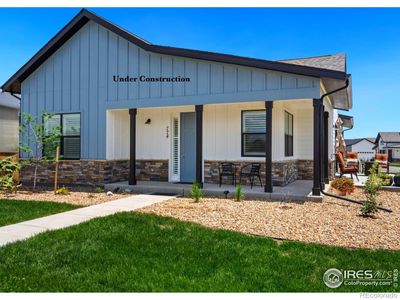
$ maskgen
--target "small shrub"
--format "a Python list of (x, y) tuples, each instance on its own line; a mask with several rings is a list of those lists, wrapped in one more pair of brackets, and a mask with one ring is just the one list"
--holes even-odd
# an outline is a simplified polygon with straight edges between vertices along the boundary
[(67, 187), (63, 186), (62, 188), (57, 189), (56, 194), (59, 195), (69, 195), (70, 193), (69, 189)]
[(348, 178), (337, 178), (332, 182), (331, 186), (335, 189), (345, 194), (346, 195), (350, 194), (355, 191), (355, 187), (352, 179)]
[(377, 198), (379, 194), (379, 190), (381, 186), (382, 182), (382, 181), (379, 177), (377, 170), (378, 170), (378, 166), (376, 162), (372, 166), (370, 174), (365, 184), (365, 188), (364, 192), (367, 198), (367, 199), (363, 204), (361, 208), (361, 211), (362, 215), (367, 216), (371, 216), (375, 213), (376, 213), (378, 205), (377, 202)]
[(198, 203), (203, 196), (201, 188), (199, 183), (195, 182), (194, 182), (192, 186), (191, 195), (191, 196), (194, 201), (194, 202)]
[(235, 198), (237, 202), (238, 200), (238, 202), (242, 200), (244, 196), (244, 192), (243, 191), (242, 186), (240, 183), (236, 185), (235, 192)]
[(104, 193), (105, 189), (104, 191), (104, 188), (100, 187), (96, 187), (94, 192), (97, 193)]
[(378, 209), (377, 210), (378, 205), (376, 201), (372, 201), (368, 200), (364, 202), (361, 208), (361, 212), (363, 216), (371, 216), (375, 213), (376, 213)]
[(393, 180), (392, 176), (386, 173), (379, 173), (378, 176), (381, 181), (381, 185), (384, 186), (390, 186), (392, 184)]
[(18, 182), (15, 175), (20, 170), (21, 166), (22, 165), (11, 158), (5, 158), (7, 159), (0, 160), (0, 190), (7, 192), (14, 192), (17, 190)]

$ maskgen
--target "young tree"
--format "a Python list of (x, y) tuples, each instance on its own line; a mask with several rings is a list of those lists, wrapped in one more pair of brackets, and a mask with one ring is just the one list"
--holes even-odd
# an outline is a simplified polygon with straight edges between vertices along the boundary
[(377, 199), (379, 195), (379, 189), (381, 188), (382, 182), (378, 175), (379, 171), (379, 167), (376, 161), (370, 170), (370, 174), (365, 184), (365, 188), (364, 193), (366, 194), (367, 200), (363, 204), (361, 208), (361, 212), (363, 216), (374, 216), (372, 215), (378, 211), (378, 206)]
[(61, 126), (53, 121), (54, 114), (43, 113), (42, 121), (35, 116), (22, 112), (20, 128), (20, 150), (26, 153), (27, 157), (26, 162), (34, 165), (34, 178), (33, 187), (36, 188), (37, 176), (37, 171), (38, 167), (41, 162), (51, 161), (55, 159), (55, 151), (60, 142), (60, 138), (61, 134), (60, 130)]

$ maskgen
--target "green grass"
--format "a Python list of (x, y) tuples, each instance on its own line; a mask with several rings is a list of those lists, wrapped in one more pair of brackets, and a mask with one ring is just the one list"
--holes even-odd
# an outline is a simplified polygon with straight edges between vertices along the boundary
[(354, 287), (342, 286), (335, 290), (326, 288), (321, 278), (327, 269), (333, 267), (340, 269), (352, 268), (357, 269), (391, 270), (400, 265), (400, 252), (355, 250), (294, 242), (277, 243), (271, 239), (251, 236), (224, 230), (213, 230), (197, 225), (159, 216), (136, 213), (121, 213), (109, 217), (96, 219), (80, 225), (57, 231), (43, 233), (26, 241), (18, 242), (0, 249), (0, 291), (100, 291), (114, 292), (137, 291), (310, 291), (392, 291), (394, 288)]
[(72, 205), (62, 203), (50, 202), (32, 201), (12, 200), (0, 199), (0, 226), (3, 226), (37, 218), (73, 209), (80, 207)]

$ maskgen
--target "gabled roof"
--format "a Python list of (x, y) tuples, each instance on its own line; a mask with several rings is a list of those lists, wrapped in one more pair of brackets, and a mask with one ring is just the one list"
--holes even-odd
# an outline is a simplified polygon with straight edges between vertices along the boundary
[(345, 81), (347, 77), (345, 70), (335, 70), (318, 67), (302, 65), (284, 62), (264, 60), (211, 52), (164, 46), (154, 45), (135, 35), (108, 21), (85, 9), (83, 9), (63, 28), (20, 69), (2, 86), (3, 90), (10, 92), (20, 93), (20, 89), (21, 82), (29, 76), (33, 72), (50, 56), (90, 20), (101, 25), (147, 51), (163, 54), (186, 57), (192, 58), (240, 65), (302, 75), (322, 78), (322, 77)]
[(346, 54), (335, 54), (333, 55), (328, 55), (311, 57), (303, 58), (292, 59), (280, 60), (278, 61), (282, 62), (299, 65), (314, 67), (343, 72), (346, 72)]
[(346, 146), (351, 146), (360, 142), (364, 140), (365, 140), (373, 144), (375, 143), (375, 138), (357, 138), (353, 139), (345, 139)]
[(3, 107), (5, 107), (15, 109), (19, 109), (20, 107), (20, 100), (19, 95), (14, 95), (10, 93), (6, 92), (3, 92), (0, 88), (0, 108)]
[(379, 132), (375, 140), (376, 145), (377, 144), (379, 140), (380, 137), (384, 142), (389, 143), (400, 143), (400, 132)]

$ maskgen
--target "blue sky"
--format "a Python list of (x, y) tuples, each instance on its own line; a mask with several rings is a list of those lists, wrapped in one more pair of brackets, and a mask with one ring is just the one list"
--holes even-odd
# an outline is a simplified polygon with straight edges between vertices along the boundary
[[(198, 8), (194, 9), (156, 8), (92, 8), (91, 10), (124, 28), (155, 44), (198, 49), (266, 59), (281, 59), (339, 53), (347, 53), (348, 71), (353, 77), (353, 91), (354, 107), (348, 114), (355, 116), (355, 128), (346, 132), (346, 137), (375, 137), (378, 131), (400, 131), (400, 37), (400, 9), (311, 9), (307, 8), (279, 9), (267, 8), (247, 9), (243, 8), (233, 9), (226, 8), (216, 9)], [(1, 38), (0, 43), (0, 83), (2, 84), (30, 58), (74, 16), (80, 9), (76, 8), (28, 9), (13, 9), (1, 8), (0, 13)]]

